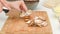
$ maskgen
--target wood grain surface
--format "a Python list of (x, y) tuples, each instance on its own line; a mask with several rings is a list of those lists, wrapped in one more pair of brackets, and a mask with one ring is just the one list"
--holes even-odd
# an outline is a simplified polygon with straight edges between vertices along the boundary
[(34, 2), (35, 1), (36, 2), (40, 0), (23, 0), (26, 1), (30, 1), (28, 2), (33, 1)]
[(41, 27), (43, 28), (37, 27), (28, 27), (28, 26), (24, 21), (22, 18), (8, 18), (5, 23), (1, 31), (2, 33), (7, 34), (52, 34), (52, 31), (49, 19), (46, 12), (44, 11), (33, 11), (32, 15), (35, 16), (42, 16), (46, 18), (46, 22), (49, 24), (45, 27)]

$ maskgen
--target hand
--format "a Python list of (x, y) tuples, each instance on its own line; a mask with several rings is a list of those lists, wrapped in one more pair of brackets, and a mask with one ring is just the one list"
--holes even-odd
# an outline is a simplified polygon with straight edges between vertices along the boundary
[(24, 2), (25, 1), (15, 1), (11, 2), (8, 2), (10, 5), (11, 6), (18, 10), (28, 11), (27, 10), (27, 8)]
[(3, 5), (4, 6), (10, 10), (11, 10), (11, 7), (10, 6), (14, 7), (15, 9), (20, 10), (27, 11), (27, 8), (24, 2), (25, 1), (18, 1), (8, 2), (5, 0), (0, 0), (0, 13), (2, 10)]

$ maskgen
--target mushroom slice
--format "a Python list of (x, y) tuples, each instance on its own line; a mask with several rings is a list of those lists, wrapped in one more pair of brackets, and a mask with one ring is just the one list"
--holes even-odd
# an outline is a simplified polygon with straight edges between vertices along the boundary
[(43, 26), (47, 26), (47, 23), (44, 21), (46, 20), (41, 17), (35, 17), (34, 19), (34, 23), (39, 26), (42, 27)]
[(21, 15), (20, 13), (20, 17), (24, 17), (25, 16), (25, 12), (22, 11)]
[(44, 21), (46, 21), (46, 18), (41, 16), (39, 16), (39, 20), (40, 19)]
[(22, 15), (21, 13), (20, 17), (30, 16), (32, 13), (32, 11), (31, 10), (27, 10), (26, 12), (22, 11)]
[(29, 26), (31, 26), (35, 23), (31, 20), (30, 20), (26, 22), (28, 25)]
[(31, 12), (33, 11), (30, 10), (26, 11), (26, 12), (25, 16), (29, 16), (33, 13)]
[(46, 26), (48, 25), (47, 22), (42, 22), (41, 25), (45, 27)]

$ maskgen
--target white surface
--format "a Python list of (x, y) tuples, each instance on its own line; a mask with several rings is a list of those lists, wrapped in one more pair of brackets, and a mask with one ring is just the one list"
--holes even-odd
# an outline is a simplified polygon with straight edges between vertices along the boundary
[(0, 31), (5, 22), (8, 17), (6, 16), (4, 12), (0, 13)]
[[(38, 5), (35, 9), (36, 10), (43, 10), (47, 12), (49, 17), (52, 28), (53, 34), (60, 34), (60, 25), (57, 19), (55, 19), (54, 14), (52, 10), (53, 9), (49, 9), (42, 6), (43, 0), (41, 0)], [(2, 28), (7, 18), (7, 17), (3, 11), (1, 14), (0, 12), (0, 30)]]

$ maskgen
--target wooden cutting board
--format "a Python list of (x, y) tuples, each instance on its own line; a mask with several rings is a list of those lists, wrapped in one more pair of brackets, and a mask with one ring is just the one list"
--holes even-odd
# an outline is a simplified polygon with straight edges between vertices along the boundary
[(32, 15), (35, 16), (42, 16), (46, 18), (46, 22), (48, 23), (48, 26), (40, 28), (41, 27), (28, 27), (28, 26), (24, 21), (23, 19), (19, 18), (8, 18), (6, 21), (6, 22), (3, 27), (1, 31), (2, 33), (11, 34), (52, 34), (52, 31), (49, 19), (47, 13), (44, 11), (33, 11)]

